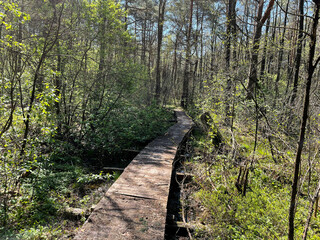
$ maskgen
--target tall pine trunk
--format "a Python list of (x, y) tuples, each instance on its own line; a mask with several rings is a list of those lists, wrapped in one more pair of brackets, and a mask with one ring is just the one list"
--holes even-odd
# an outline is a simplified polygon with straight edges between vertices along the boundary
[(161, 73), (160, 69), (161, 53), (161, 49), (163, 36), (163, 32), (164, 18), (165, 10), (166, 0), (160, 0), (159, 5), (158, 27), (158, 41), (157, 52), (156, 71), (156, 79), (155, 98), (158, 105), (160, 103), (161, 83)]
[(190, 74), (191, 54), (191, 36), (192, 26), (193, 10), (193, 6), (194, 0), (191, 0), (190, 3), (190, 11), (188, 28), (187, 33), (187, 38), (186, 55), (185, 66), (183, 84), (183, 89), (181, 100), (181, 106), (184, 108), (188, 107), (189, 99), (189, 88)]

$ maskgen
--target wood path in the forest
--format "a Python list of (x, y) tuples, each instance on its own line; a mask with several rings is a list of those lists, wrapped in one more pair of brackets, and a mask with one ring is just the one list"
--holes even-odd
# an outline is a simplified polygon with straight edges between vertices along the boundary
[(176, 110), (177, 123), (168, 129), (167, 133), (163, 136), (157, 138), (145, 147), (132, 161), (113, 185), (109, 189), (105, 195), (95, 208), (85, 223), (78, 231), (74, 239), (79, 240), (110, 239), (114, 240), (125, 239), (150, 239), (154, 240), (159, 239), (164, 239), (168, 197), (169, 193), (173, 162), (180, 144), (186, 135), (191, 129), (193, 124), (192, 120), (181, 110)]

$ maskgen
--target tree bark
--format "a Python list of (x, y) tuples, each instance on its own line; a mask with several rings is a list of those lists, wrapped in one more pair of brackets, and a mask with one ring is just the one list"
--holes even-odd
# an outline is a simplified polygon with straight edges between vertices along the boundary
[(204, 47), (203, 40), (203, 27), (204, 17), (204, 13), (202, 12), (201, 20), (200, 35), (200, 52), (199, 69), (199, 90), (201, 94), (203, 90), (203, 51)]
[(263, 16), (262, 15), (264, 0), (260, 0), (259, 3), (258, 11), (257, 16), (257, 21), (256, 28), (254, 36), (252, 54), (250, 68), (249, 76), (249, 80), (247, 88), (248, 92), (247, 93), (247, 99), (252, 99), (256, 90), (258, 81), (257, 72), (258, 59), (258, 55), (260, 44), (260, 39), (263, 25), (269, 16), (272, 8), (274, 4), (274, 0), (270, 0), (269, 4)]
[(226, 68), (227, 78), (226, 95), (225, 102), (226, 106), (225, 111), (226, 117), (225, 121), (228, 126), (230, 123), (230, 118), (232, 114), (231, 112), (230, 105), (230, 101), (232, 86), (232, 81), (230, 71), (231, 71), (230, 67), (231, 49), (231, 43), (235, 43), (236, 27), (236, 13), (235, 9), (236, 5), (236, 0), (229, 0), (228, 5), (227, 26), (227, 32), (226, 53)]
[(187, 108), (188, 107), (189, 99), (189, 89), (190, 73), (191, 53), (191, 36), (192, 26), (193, 10), (193, 6), (194, 0), (191, 0), (190, 3), (190, 9), (189, 22), (187, 34), (187, 39), (186, 54), (185, 67), (184, 74), (183, 87), (183, 91), (181, 99), (181, 105), (183, 108)]
[(266, 65), (267, 51), (268, 41), (268, 37), (270, 21), (270, 15), (267, 21), (267, 23), (265, 35), (265, 42), (263, 50), (263, 54), (261, 63), (260, 74), (260, 79), (263, 79), (265, 76)]
[(304, 105), (301, 125), (300, 130), (300, 134), (295, 163), (294, 175), (290, 205), (289, 212), (289, 225), (288, 240), (294, 240), (294, 226), (295, 212), (297, 192), (298, 188), (298, 184), (300, 176), (299, 171), (300, 173), (301, 158), (305, 137), (306, 127), (308, 116), (308, 111), (310, 99), (310, 93), (312, 82), (312, 77), (315, 70), (316, 66), (320, 59), (320, 56), (317, 60), (314, 65), (314, 59), (316, 47), (317, 29), (319, 18), (320, 0), (314, 0), (315, 6), (316, 4), (313, 23), (312, 30), (310, 37), (310, 46), (308, 64), (308, 75), (306, 85)]
[(156, 82), (155, 95), (156, 103), (159, 104), (160, 104), (161, 84), (161, 73), (160, 68), (161, 54), (161, 50), (163, 34), (164, 17), (165, 11), (166, 0), (160, 0), (159, 5), (158, 27), (158, 40), (157, 53), (156, 72)]
[(295, 101), (296, 97), (298, 88), (299, 76), (301, 62), (302, 50), (302, 43), (304, 35), (303, 33), (304, 27), (304, 4), (305, 0), (300, 0), (299, 3), (299, 26), (298, 43), (296, 55), (295, 70), (294, 81), (293, 86), (293, 90), (291, 100), (291, 104), (292, 106)]

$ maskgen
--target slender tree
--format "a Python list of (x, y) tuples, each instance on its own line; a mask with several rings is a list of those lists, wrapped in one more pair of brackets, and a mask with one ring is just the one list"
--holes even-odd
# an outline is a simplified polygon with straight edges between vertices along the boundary
[(193, 10), (193, 6), (194, 0), (191, 0), (190, 3), (190, 9), (188, 26), (186, 44), (186, 56), (184, 74), (183, 84), (181, 102), (181, 106), (185, 108), (188, 107), (189, 101), (189, 88), (190, 74), (191, 54), (191, 34), (192, 28)]
[(274, 4), (274, 0), (270, 0), (267, 8), (263, 16), (262, 17), (264, 2), (264, 0), (260, 0), (259, 3), (256, 21), (257, 21), (256, 28), (254, 36), (253, 43), (252, 53), (250, 65), (249, 80), (247, 88), (248, 92), (247, 93), (247, 99), (252, 99), (256, 90), (258, 82), (258, 78), (257, 71), (258, 61), (260, 42), (261, 34), (263, 25), (268, 18)]
[(160, 103), (161, 83), (161, 72), (160, 68), (161, 60), (161, 49), (163, 36), (164, 16), (165, 14), (166, 0), (160, 0), (159, 2), (158, 21), (158, 38), (157, 51), (156, 70), (156, 81), (155, 94), (155, 98), (158, 105)]
[(229, 101), (231, 94), (232, 84), (230, 64), (231, 52), (231, 42), (235, 43), (236, 31), (236, 9), (235, 11), (236, 4), (236, 0), (229, 0), (228, 5), (227, 24), (227, 28), (226, 55), (226, 69), (227, 77), (226, 96), (226, 100), (225, 98), (226, 104), (226, 123), (229, 124), (230, 122), (231, 113), (230, 106), (230, 101)]
[(305, 0), (299, 0), (299, 24), (298, 41), (296, 53), (295, 70), (293, 88), (291, 100), (291, 104), (293, 104), (295, 101), (297, 93), (298, 88), (299, 76), (300, 68), (301, 64), (302, 50), (303, 44), (302, 44), (304, 36), (303, 29), (304, 31), (304, 4)]
[(270, 21), (270, 17), (269, 15), (266, 25), (265, 38), (263, 51), (261, 63), (260, 74), (260, 79), (264, 79), (265, 75), (266, 67), (267, 51), (268, 43), (268, 37)]
[(288, 16), (289, 0), (286, 5), (285, 14), (284, 18), (283, 29), (280, 42), (280, 46), (279, 53), (277, 69), (277, 75), (275, 85), (275, 91), (274, 106), (276, 102), (276, 99), (278, 99), (279, 95), (279, 84), (281, 73), (281, 68), (283, 59), (284, 49), (284, 43), (286, 31), (287, 19)]
[(288, 240), (294, 240), (294, 223), (295, 215), (296, 201), (298, 189), (298, 184), (300, 176), (300, 172), (301, 158), (305, 138), (306, 128), (308, 117), (308, 111), (310, 103), (310, 94), (312, 82), (312, 78), (317, 65), (320, 61), (320, 57), (317, 58), (315, 62), (314, 61), (315, 54), (316, 50), (317, 30), (319, 19), (320, 4), (320, 0), (313, 0), (315, 5), (313, 23), (311, 32), (310, 37), (310, 46), (308, 64), (308, 76), (306, 82), (305, 98), (304, 103), (303, 109), (302, 120), (300, 130), (300, 135), (297, 150), (295, 162), (294, 176), (293, 180), (291, 198), (289, 212), (289, 227)]

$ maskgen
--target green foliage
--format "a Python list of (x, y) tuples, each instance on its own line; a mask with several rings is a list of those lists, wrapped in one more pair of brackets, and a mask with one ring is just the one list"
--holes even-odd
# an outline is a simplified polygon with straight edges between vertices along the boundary
[(77, 183), (82, 184), (88, 184), (101, 181), (105, 181), (110, 180), (113, 176), (110, 174), (103, 174), (103, 172), (99, 173), (101, 174), (84, 174), (78, 177), (77, 179)]
[[(193, 143), (196, 151), (191, 163), (195, 177), (195, 190), (190, 207), (198, 205), (192, 212), (196, 212), (195, 220), (201, 222), (203, 227), (199, 227), (195, 233), (195, 238), (200, 239), (287, 239), (288, 229), (288, 212), (292, 186), (293, 159), (295, 158), (296, 138), (300, 122), (293, 113), (290, 124), (286, 122), (288, 111), (272, 107), (271, 100), (265, 98), (272, 93), (271, 88), (261, 89), (265, 92), (256, 98), (259, 108), (256, 112), (256, 102), (244, 99), (242, 93), (243, 89), (237, 86), (233, 93), (234, 109), (235, 113), (232, 117), (232, 128), (225, 122), (225, 106), (231, 99), (223, 100), (224, 91), (220, 91), (220, 86), (223, 85), (224, 77), (217, 74), (217, 80), (211, 87), (207, 98), (202, 97), (191, 111), (195, 120), (200, 121), (199, 117), (204, 112), (208, 112), (222, 134), (225, 145), (217, 149), (211, 141), (214, 132), (209, 130), (207, 134), (197, 135)], [(310, 172), (310, 163), (313, 150), (318, 149), (317, 139), (311, 136), (308, 140), (309, 153), (304, 153), (301, 171), (303, 176), (301, 181), (295, 219), (295, 233), (298, 239), (302, 238), (309, 211), (310, 200), (307, 195), (314, 193), (319, 181), (318, 164)], [(309, 226), (308, 239), (319, 239), (319, 214), (316, 219), (313, 215)], [(246, 195), (244, 196), (237, 185), (239, 176), (244, 177), (244, 168), (249, 169)], [(285, 85), (279, 85), (282, 89)]]
[[(110, 77), (114, 78), (116, 81), (117, 86), (118, 90), (123, 91), (130, 94), (138, 92), (140, 94), (142, 94), (142, 90), (146, 87), (144, 87), (144, 83), (147, 81), (148, 77), (146, 69), (143, 65), (137, 64), (131, 61), (127, 61), (125, 62), (118, 62), (113, 66), (111, 68), (110, 73)], [(135, 98), (135, 100), (139, 100), (137, 99)]]
[[(82, 141), (77, 143), (70, 141), (56, 139), (54, 133), (55, 129), (48, 130), (48, 134), (28, 142), (33, 148), (29, 148), (25, 155), (30, 159), (21, 165), (16, 163), (18, 152), (12, 152), (9, 148), (2, 158), (1, 174), (8, 177), (17, 176), (27, 172), (27, 177), (15, 179), (19, 185), (19, 193), (6, 201), (7, 206), (1, 205), (0, 210), (7, 227), (0, 230), (5, 237), (12, 236), (12, 239), (23, 237), (23, 239), (43, 239), (47, 236), (59, 236), (63, 233), (58, 229), (53, 229), (44, 226), (56, 222), (64, 208), (71, 205), (77, 207), (90, 208), (101, 196), (93, 191), (103, 185), (108, 184), (120, 176), (118, 171), (108, 175), (102, 172), (97, 174), (84, 167), (83, 162), (91, 162), (92, 167), (100, 164), (94, 160), (98, 159), (101, 162), (105, 161), (100, 155), (119, 159), (126, 158), (123, 149), (139, 149), (152, 139), (165, 131), (171, 125), (172, 113), (156, 106), (147, 106), (143, 108), (139, 108), (121, 103), (112, 109), (105, 121), (101, 121), (106, 112), (100, 111), (93, 120), (88, 121), (87, 126), (92, 130), (90, 125), (94, 126), (95, 131), (89, 132)], [(2, 182), (8, 189), (3, 193), (9, 196), (14, 189), (15, 182), (5, 182), (5, 177)], [(19, 233), (8, 233), (9, 229)], [(50, 154), (42, 154), (49, 150)], [(45, 141), (46, 145), (40, 145)]]
[[(55, 222), (61, 221), (61, 215), (64, 208), (76, 202), (78, 207), (90, 208), (101, 196), (97, 195), (95, 200), (91, 199), (92, 190), (86, 190), (87, 186), (94, 189), (103, 184), (106, 185), (113, 179), (113, 175), (104, 173), (96, 174), (91, 173), (83, 167), (74, 165), (56, 164), (51, 161), (47, 162), (50, 159), (39, 159), (38, 164), (38, 168), (34, 170), (30, 170), (31, 174), (26, 178), (21, 180), (21, 184), (20, 193), (8, 202), (8, 213), (7, 224), (4, 228), (0, 228), (0, 234), (3, 234), (3, 238), (16, 239), (47, 239), (56, 236), (61, 236), (62, 232), (59, 228), (56, 229), (53, 227)], [(5, 209), (1, 207), (1, 212)], [(87, 199), (85, 202), (83, 199)]]
[(18, 234), (12, 233), (8, 233), (2, 236), (0, 232), (0, 238), (4, 240), (22, 240), (20, 239), (27, 240), (39, 240), (54, 239), (58, 239), (61, 235), (61, 230), (59, 227), (55, 228), (52, 228), (45, 226), (38, 225), (30, 228), (21, 230)]
[[(273, 180), (262, 171), (254, 171), (251, 176), (250, 181), (250, 188), (245, 198), (239, 193), (234, 184), (237, 176), (237, 170), (229, 167), (228, 159), (220, 158), (217, 156), (214, 163), (210, 165), (210, 170), (208, 169), (211, 174), (208, 177), (214, 185), (214, 190), (205, 182), (201, 181), (202, 189), (194, 195), (195, 199), (204, 207), (205, 211), (200, 217), (200, 221), (210, 226), (211, 231), (209, 234), (211, 238), (220, 239), (224, 239), (228, 238), (235, 239), (260, 239), (275, 238), (277, 239), (286, 234), (287, 218), (287, 208), (289, 197), (289, 188)], [(200, 230), (199, 235), (203, 234)]]
[[(195, 237), (199, 239), (287, 239), (288, 223), (288, 211), (290, 199), (291, 185), (288, 170), (288, 166), (281, 163), (275, 164), (272, 158), (267, 142), (261, 142), (258, 144), (255, 156), (256, 160), (254, 167), (250, 168), (247, 192), (245, 197), (240, 193), (235, 184), (238, 178), (240, 162), (235, 162), (228, 147), (222, 151), (212, 147), (212, 143), (210, 138), (198, 133), (195, 138), (193, 144), (196, 154), (190, 164), (193, 166), (193, 172), (197, 191), (195, 191), (192, 197), (193, 201), (201, 207), (194, 210), (197, 214), (196, 219), (209, 228), (199, 228), (195, 233)], [(237, 161), (252, 158), (254, 139), (245, 131), (240, 133), (237, 131), (238, 152)], [(307, 197), (301, 196), (299, 200), (296, 217), (296, 234), (299, 238), (302, 236), (308, 212), (309, 201)], [(320, 216), (313, 218), (309, 230), (310, 239), (318, 239)], [(306, 186), (300, 191), (307, 192), (308, 187)], [(316, 180), (312, 185), (317, 185)], [(223, 137), (227, 136), (225, 131)]]
[[(121, 103), (122, 104), (110, 111), (108, 109), (101, 111), (90, 120), (87, 125), (90, 129), (94, 129), (94, 131), (89, 131), (85, 139), (85, 148), (90, 152), (101, 158), (108, 158), (103, 161), (111, 160), (114, 158), (118, 159), (121, 158), (121, 151), (129, 149), (139, 149), (145, 145), (148, 142), (157, 136), (163, 134), (171, 124), (168, 120), (172, 120), (172, 113), (155, 106), (147, 106), (143, 108), (139, 108)], [(105, 115), (107, 111), (109, 115), (108, 120), (102, 121)]]

